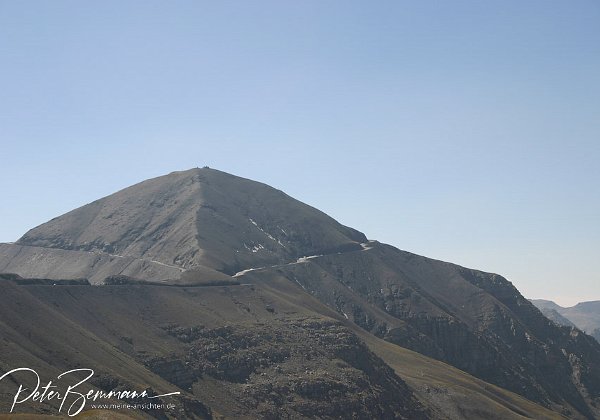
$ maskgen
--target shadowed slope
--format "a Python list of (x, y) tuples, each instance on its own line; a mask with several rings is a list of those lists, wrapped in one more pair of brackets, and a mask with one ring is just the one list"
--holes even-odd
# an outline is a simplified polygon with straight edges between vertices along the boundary
[(505, 279), (500, 276), (469, 269), (401, 251), (389, 246), (372, 242), (362, 250), (313, 258), (300, 263), (252, 271), (243, 277), (271, 276), (276, 271), (364, 329), (388, 341), (449, 363), (478, 377), (550, 407), (571, 406), (564, 412), (576, 415), (575, 410), (589, 418), (596, 418), (596, 405), (600, 396), (600, 346), (592, 338), (558, 326), (548, 320)]
[[(0, 323), (0, 331), (5, 340), (0, 345), (4, 355), (2, 369), (17, 365), (30, 366), (48, 379), (73, 366), (92, 368), (99, 373), (92, 383), (105, 388), (121, 385), (143, 387), (151, 386), (158, 391), (181, 389), (185, 396), (171, 398), (179, 411), (162, 413), (168, 417), (191, 418), (210, 412), (230, 418), (338, 418), (340, 412), (360, 418), (460, 419), (471, 414), (491, 419), (556, 418), (560, 416), (505, 390), (497, 388), (449, 366), (378, 339), (346, 320), (292, 283), (281, 277), (263, 281), (256, 275), (254, 286), (239, 286), (180, 288), (139, 285), (107, 286), (73, 286), (15, 285), (7, 280), (0, 283), (0, 314), (7, 323)], [(6, 404), (16, 388), (13, 382), (0, 382), (0, 411), (7, 412)], [(56, 413), (56, 407), (31, 402), (18, 407), (18, 411)], [(20, 304), (36, 309), (17, 314)]]
[[(0, 349), (4, 355), (0, 366), (2, 373), (20, 365), (35, 369), (45, 381), (56, 378), (59, 373), (77, 367), (95, 369), (97, 374), (89, 384), (107, 390), (118, 387), (142, 390), (148, 387), (164, 392), (183, 391), (181, 396), (168, 397), (168, 402), (175, 403), (176, 409), (153, 414), (160, 418), (204, 418), (216, 413), (232, 418), (338, 418), (340, 412), (359, 418), (427, 419), (431, 417), (405, 383), (348, 328), (334, 319), (280, 298), (277, 293), (252, 286), (178, 288), (145, 285), (87, 286), (16, 285), (11, 280), (0, 281)], [(0, 412), (7, 412), (17, 387), (15, 380), (7, 379), (0, 382)], [(30, 401), (17, 407), (17, 412), (40, 412), (57, 413), (56, 404)], [(23, 305), (31, 310), (19, 310)]]

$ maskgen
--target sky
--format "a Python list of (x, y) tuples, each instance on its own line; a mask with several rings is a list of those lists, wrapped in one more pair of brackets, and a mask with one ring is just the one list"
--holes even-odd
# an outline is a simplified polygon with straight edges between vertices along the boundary
[(13, 242), (31, 228), (68, 211), (147, 178), (205, 165), (272, 185), (376, 239), (415, 253), (505, 275), (526, 297), (551, 299), (565, 306), (600, 298), (600, 3), (594, 0), (410, 1), (132, 1), (0, 1), (0, 242)]

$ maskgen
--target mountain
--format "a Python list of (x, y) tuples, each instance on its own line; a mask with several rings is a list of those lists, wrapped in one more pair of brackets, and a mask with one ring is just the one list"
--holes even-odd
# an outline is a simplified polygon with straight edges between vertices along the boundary
[[(145, 181), (65, 214), (29, 231), (14, 245), (0, 245), (0, 271), (21, 273), (29, 277), (84, 277), (96, 284), (115, 273), (161, 282), (227, 281), (231, 275), (246, 268), (284, 263), (304, 256), (360, 249), (360, 242), (367, 242), (363, 234), (340, 224), (325, 214), (288, 196), (282, 192), (266, 185), (208, 169), (192, 169)], [(35, 266), (27, 263), (32, 259), (36, 260)]]
[[(570, 307), (562, 307), (551, 301), (543, 300), (531, 300), (531, 302), (541, 310), (545, 315), (562, 325), (574, 326), (591, 335), (600, 341), (600, 301), (581, 302), (574, 306)], [(554, 314), (549, 312), (554, 310)], [(551, 318), (553, 315), (555, 319)]]
[(554, 302), (549, 300), (539, 299), (530, 299), (531, 302), (537, 307), (542, 310), (542, 309), (546, 309), (558, 311), (559, 311), (565, 308), (563, 308)]
[(557, 310), (553, 309), (546, 309), (542, 310), (541, 308), (542, 313), (548, 318), (559, 325), (561, 325), (569, 327), (577, 328), (575, 324), (573, 323), (568, 319), (559, 313)]
[(572, 334), (570, 329), (558, 327), (547, 319), (505, 279), (500, 276), (476, 271), (410, 254), (386, 245), (372, 244), (369, 251), (328, 256), (310, 261), (310, 265), (294, 265), (279, 270), (285, 278), (300, 283), (306, 290), (378, 337), (437, 359), (442, 360), (487, 381), (511, 390), (547, 406), (567, 403), (590, 418), (595, 418), (593, 402), (598, 396), (600, 374), (598, 360), (599, 344), (584, 334)]
[(566, 308), (561, 313), (570, 320), (582, 330), (597, 337), (598, 337), (598, 330), (600, 330), (600, 301), (591, 301), (587, 302), (582, 302), (572, 307)]
[(282, 192), (266, 185), (212, 170), (195, 169), (148, 180), (77, 209), (27, 232), (16, 244), (21, 245), (76, 251), (99, 252), (122, 258), (133, 258), (185, 269), (207, 267), (229, 275), (249, 267), (272, 265), (287, 262), (302, 256), (337, 252), (360, 248), (359, 243), (367, 241), (363, 234), (340, 224), (325, 214), (286, 195)]
[[(0, 272), (11, 273), (2, 283), (12, 321), (0, 324), (11, 339), (12, 359), (4, 361), (3, 369), (19, 360), (36, 361), (47, 367), (93, 364), (95, 351), (103, 352), (102, 377), (124, 386), (132, 383), (130, 376), (105, 359), (112, 357), (135, 364), (136, 380), (165, 390), (165, 382), (184, 391), (184, 416), (238, 418), (243, 412), (254, 418), (333, 418), (346, 408), (359, 418), (589, 418), (600, 418), (600, 344), (588, 336), (550, 321), (505, 278), (412, 254), (380, 243), (269, 186), (204, 167), (171, 174), (143, 182), (65, 214), (27, 232), (16, 244), (0, 244)], [(61, 335), (56, 329), (40, 327), (28, 337), (20, 325), (54, 319), (71, 331), (90, 337), (69, 348), (53, 340)], [(50, 356), (30, 355), (36, 345), (54, 350)]]

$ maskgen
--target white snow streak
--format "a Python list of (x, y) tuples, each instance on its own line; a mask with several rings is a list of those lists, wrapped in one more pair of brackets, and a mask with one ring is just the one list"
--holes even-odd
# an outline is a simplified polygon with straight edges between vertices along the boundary
[[(312, 259), (324, 256), (322, 255), (314, 255), (310, 256), (306, 256), (298, 258), (296, 262), (295, 262), (296, 264), (300, 263), (304, 263), (311, 259)], [(293, 264), (295, 263), (291, 263), (289, 264)]]
[(259, 270), (264, 268), (266, 267), (257, 267), (259, 268), (254, 268), (246, 269), (236, 273), (231, 277), (237, 277), (242, 276), (247, 273), (250, 272), (257, 270)]
[(273, 241), (278, 243), (279, 245), (284, 247), (285, 246), (281, 241), (277, 239), (267, 232), (262, 229), (253, 219), (249, 218), (249, 221), (258, 229), (263, 233), (270, 239)]
[(296, 279), (293, 280), (304, 290), (306, 290), (306, 288)]

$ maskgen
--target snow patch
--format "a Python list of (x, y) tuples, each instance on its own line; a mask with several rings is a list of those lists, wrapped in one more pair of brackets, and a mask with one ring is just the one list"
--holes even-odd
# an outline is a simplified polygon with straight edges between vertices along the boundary
[(293, 280), (304, 290), (306, 290), (306, 288), (296, 279)]
[(307, 256), (301, 257), (297, 259), (296, 263), (304, 263), (311, 259), (318, 258), (318, 257), (322, 257), (324, 255), (313, 255), (311, 256)]
[[(126, 258), (125, 256), (113, 254), (107, 254), (111, 257), (120, 258)], [(90, 253), (95, 253), (92, 251), (90, 251)]]
[(244, 248), (254, 253), (255, 253), (262, 249), (265, 249), (263, 245), (261, 244), (255, 245), (251, 247), (244, 243)]
[(237, 277), (242, 276), (247, 273), (250, 272), (264, 268), (265, 267), (257, 267), (259, 268), (254, 268), (246, 269), (236, 273), (231, 277)]
[(258, 229), (263, 233), (270, 239), (275, 242), (276, 242), (281, 246), (286, 246), (277, 239), (272, 236), (272, 235), (265, 231), (251, 218), (249, 218), (249, 221)]

